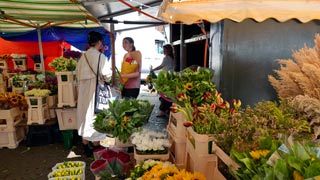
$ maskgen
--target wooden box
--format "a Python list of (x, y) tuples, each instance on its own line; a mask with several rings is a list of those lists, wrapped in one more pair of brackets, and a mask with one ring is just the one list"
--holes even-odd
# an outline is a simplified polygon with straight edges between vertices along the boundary
[(45, 124), (46, 120), (50, 119), (49, 118), (49, 110), (46, 106), (42, 108), (28, 108), (28, 119), (27, 123), (28, 125), (35, 124)]
[(164, 154), (137, 154), (135, 147), (134, 150), (134, 159), (136, 160), (136, 164), (140, 164), (144, 161), (148, 159), (152, 159), (157, 160), (166, 161), (168, 160), (170, 156), (169, 154), (169, 150), (168, 149), (168, 153)]
[(56, 75), (58, 80), (58, 102), (57, 107), (61, 108), (64, 107), (75, 107), (76, 105), (77, 94), (75, 80), (74, 76), (74, 72), (55, 72)]
[(168, 138), (171, 143), (170, 152), (170, 158), (175, 165), (180, 169), (185, 169), (185, 164), (186, 146), (186, 138), (179, 138), (174, 136), (172, 130), (168, 129)]
[(55, 109), (57, 116), (59, 127), (60, 130), (67, 130), (78, 129), (77, 120), (77, 109), (75, 108), (68, 108), (58, 109), (59, 108)]
[(27, 69), (27, 64), (26, 60), (28, 59), (22, 58), (17, 59), (15, 58), (13, 59), (14, 63), (14, 69), (20, 69), (22, 71), (26, 71)]
[(6, 110), (0, 110), (0, 115), (1, 113), (0, 120), (0, 132), (4, 132), (15, 131), (15, 127), (21, 122), (22, 122), (21, 112), (17, 107)]
[(172, 113), (171, 111), (170, 114), (168, 125), (167, 128), (169, 130), (171, 130), (173, 136), (179, 138), (186, 139), (186, 128), (183, 124), (186, 122), (186, 118), (184, 116), (182, 112)]
[(20, 141), (21, 142), (23, 140), (27, 132), (27, 130), (26, 126), (17, 126), (16, 130), (15, 131), (5, 132), (0, 132), (0, 148), (6, 147), (10, 149), (13, 149), (17, 147)]

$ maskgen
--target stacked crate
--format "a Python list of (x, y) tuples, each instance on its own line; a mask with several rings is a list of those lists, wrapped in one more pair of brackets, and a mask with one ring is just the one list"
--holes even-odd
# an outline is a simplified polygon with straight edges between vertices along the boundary
[(0, 92), (6, 92), (7, 91), (6, 82), (4, 79), (4, 75), (2, 74), (0, 74)]
[(199, 172), (203, 174), (207, 179), (224, 180), (225, 180), (225, 177), (219, 172), (218, 167), (218, 159), (216, 155), (212, 153), (212, 145), (214, 145), (214, 139), (211, 135), (203, 134), (199, 134), (195, 132), (192, 128), (193, 127), (188, 127), (187, 130), (186, 153), (185, 162), (186, 166), (186, 170), (193, 172)]
[(13, 60), (14, 64), (14, 69), (18, 69), (22, 71), (26, 71), (27, 69), (27, 55), (25, 54), (12, 54), (11, 56)]
[(182, 112), (172, 113), (173, 112), (170, 113), (169, 122), (167, 128), (168, 133), (170, 142), (172, 143), (170, 150), (170, 157), (174, 164), (179, 168), (184, 169), (185, 167), (185, 163), (186, 143), (186, 129), (183, 124), (187, 121), (186, 120)]
[(78, 129), (76, 111), (76, 107), (77, 93), (75, 77), (75, 72), (55, 72), (58, 82), (58, 98), (57, 109), (55, 110), (57, 117), (60, 131), (61, 130), (71, 130)]
[(77, 94), (76, 89), (75, 76), (74, 72), (55, 72), (56, 75), (58, 80), (58, 102), (57, 106), (58, 108), (67, 107), (75, 107), (76, 105)]
[(49, 116), (50, 118), (54, 118), (58, 117), (56, 115), (55, 109), (57, 105), (58, 101), (58, 96), (56, 95), (51, 95), (53, 96), (48, 96), (47, 98), (47, 102), (49, 110)]
[(25, 121), (22, 119), (20, 110), (17, 108), (10, 108), (12, 109), (4, 110), (0, 110), (0, 115), (1, 113), (0, 120), (0, 148), (6, 147), (12, 149), (16, 148), (18, 146), (19, 142), (23, 140), (27, 132), (27, 127)]
[(27, 123), (28, 125), (35, 124), (44, 124), (47, 119), (48, 121), (49, 117), (49, 111), (47, 103), (47, 97), (26, 97), (26, 98), (28, 105), (28, 119)]

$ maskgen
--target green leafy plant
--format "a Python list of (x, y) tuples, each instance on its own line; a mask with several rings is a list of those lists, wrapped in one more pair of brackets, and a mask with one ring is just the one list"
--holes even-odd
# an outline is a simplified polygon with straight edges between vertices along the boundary
[(120, 141), (125, 143), (134, 132), (138, 131), (140, 127), (144, 125), (144, 124), (148, 119), (153, 109), (153, 107), (149, 102), (145, 100), (127, 99), (122, 99), (118, 101), (112, 101), (109, 105), (109, 109), (104, 109), (101, 113), (97, 114), (95, 120), (94, 124), (94, 128), (99, 132), (108, 134), (114, 137), (118, 137)]

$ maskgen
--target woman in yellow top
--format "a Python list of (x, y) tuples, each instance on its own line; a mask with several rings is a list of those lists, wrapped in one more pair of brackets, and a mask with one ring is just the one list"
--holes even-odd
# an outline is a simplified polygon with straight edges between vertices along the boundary
[(124, 50), (128, 51), (127, 52), (124, 56), (121, 69), (120, 78), (123, 85), (123, 89), (121, 94), (123, 98), (137, 98), (139, 94), (140, 90), (141, 79), (140, 75), (141, 75), (142, 60), (142, 56), (140, 52), (141, 51), (136, 50), (135, 46), (134, 45), (134, 40), (130, 37), (125, 37), (122, 44), (124, 49)]

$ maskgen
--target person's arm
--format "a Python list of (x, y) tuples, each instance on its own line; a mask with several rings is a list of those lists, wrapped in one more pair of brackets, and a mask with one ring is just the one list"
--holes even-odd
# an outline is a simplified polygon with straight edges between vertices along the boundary
[(161, 64), (162, 65), (160, 65), (157, 67), (150, 70), (151, 72), (159, 70), (163, 68), (165, 66)]

